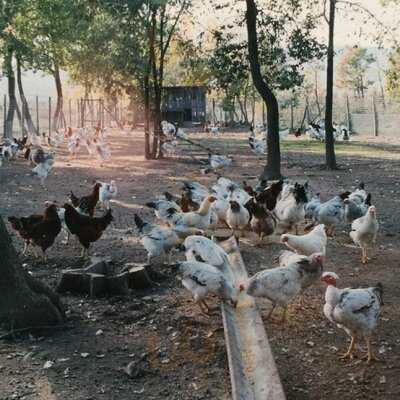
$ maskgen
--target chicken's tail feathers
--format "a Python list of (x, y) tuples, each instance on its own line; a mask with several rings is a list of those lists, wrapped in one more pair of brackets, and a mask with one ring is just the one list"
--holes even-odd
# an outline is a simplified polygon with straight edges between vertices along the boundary
[(364, 190), (365, 188), (365, 183), (364, 182), (360, 182), (358, 186), (358, 187), (360, 190)]
[(373, 291), (378, 298), (380, 303), (380, 305), (384, 305), (383, 298), (383, 286), (381, 282), (378, 282), (376, 286), (373, 289)]
[(155, 209), (157, 208), (157, 206), (155, 202), (149, 202), (145, 203), (146, 206), (150, 208)]
[(372, 204), (372, 198), (371, 193), (368, 193), (366, 199), (365, 198), (365, 203), (366, 205), (371, 206)]
[(134, 221), (136, 225), (140, 232), (146, 225), (147, 225), (147, 223), (143, 221), (139, 215), (135, 214), (134, 215)]

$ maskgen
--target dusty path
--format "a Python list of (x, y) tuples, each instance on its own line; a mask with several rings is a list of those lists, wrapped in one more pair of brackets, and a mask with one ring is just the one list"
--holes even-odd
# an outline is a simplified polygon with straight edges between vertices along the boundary
[[(71, 320), (71, 328), (47, 338), (33, 338), (0, 345), (0, 399), (119, 399), (229, 399), (229, 379), (222, 330), (220, 317), (205, 318), (198, 315), (172, 272), (164, 267), (159, 270), (166, 276), (161, 285), (143, 293), (134, 293), (128, 298), (92, 299), (68, 295), (63, 297)], [(309, 179), (312, 187), (326, 199), (343, 189), (354, 187), (358, 179), (364, 181), (373, 198), (382, 227), (375, 256), (367, 267), (360, 264), (358, 251), (351, 247), (345, 226), (329, 244), (326, 270), (335, 270), (341, 277), (340, 286), (371, 285), (381, 280), (385, 289), (385, 305), (379, 333), (374, 344), (385, 362), (368, 367), (358, 360), (347, 364), (336, 359), (348, 342), (344, 333), (329, 325), (322, 316), (323, 287), (315, 287), (304, 296), (305, 310), (298, 303), (292, 306), (287, 326), (266, 322), (269, 336), (288, 399), (383, 399), (400, 399), (400, 310), (398, 303), (400, 280), (398, 274), (400, 221), (399, 214), (400, 196), (398, 147), (383, 144), (384, 160), (378, 158), (374, 147), (368, 147), (353, 158), (346, 154), (338, 160), (345, 168), (334, 173), (321, 170), (322, 156), (318, 151), (313, 153), (300, 152), (298, 147), (288, 145), (284, 155), (284, 175), (294, 179)], [(93, 246), (92, 253), (112, 257), (118, 269), (126, 262), (144, 262), (145, 254), (132, 231), (134, 213), (150, 218), (152, 213), (141, 205), (165, 191), (179, 191), (179, 181), (196, 179), (208, 185), (216, 176), (200, 176), (199, 167), (188, 160), (181, 162), (167, 160), (159, 162), (145, 162), (141, 154), (143, 139), (139, 132), (131, 136), (111, 135), (112, 159), (101, 167), (82, 151), (79, 159), (69, 162), (64, 148), (56, 153), (56, 166), (47, 181), (46, 192), (32, 178), (26, 161), (20, 160), (0, 168), (0, 212), (3, 216), (28, 214), (41, 211), (46, 200), (65, 202), (71, 189), (78, 195), (86, 194), (94, 179), (117, 180), (119, 195), (113, 206), (115, 220), (102, 239)], [(80, 249), (75, 240), (67, 247), (61, 243), (62, 236), (48, 252), (49, 262), (45, 265), (29, 256), (23, 260), (33, 273), (55, 286), (62, 268), (81, 266)], [(243, 135), (226, 135), (227, 139), (212, 140), (211, 144), (224, 152), (235, 154), (235, 162), (225, 176), (239, 181), (259, 173), (263, 163), (249, 152)], [(262, 250), (244, 243), (243, 254), (249, 270), (253, 273), (266, 266), (282, 247), (278, 245), (266, 245)], [(136, 378), (129, 378), (120, 370), (131, 361), (136, 361)], [(49, 360), (56, 362), (49, 370), (41, 368)], [(267, 302), (259, 302), (266, 315), (269, 306)], [(21, 251), (23, 243), (15, 237), (15, 244)], [(104, 334), (95, 335), (100, 328)]]

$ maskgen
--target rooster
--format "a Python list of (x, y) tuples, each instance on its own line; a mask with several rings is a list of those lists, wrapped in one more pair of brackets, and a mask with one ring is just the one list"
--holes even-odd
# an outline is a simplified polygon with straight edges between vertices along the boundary
[(92, 192), (88, 195), (80, 198), (76, 197), (72, 191), (70, 193), (70, 199), (72, 204), (81, 214), (93, 217), (95, 208), (99, 200), (100, 189), (102, 185), (98, 182), (96, 182), (93, 187)]
[(81, 257), (89, 256), (88, 255), (90, 244), (100, 239), (105, 229), (109, 226), (113, 219), (111, 209), (108, 209), (103, 216), (94, 218), (89, 216), (83, 215), (77, 211), (74, 207), (67, 203), (64, 206), (65, 212), (64, 216), (66, 225), (69, 231), (73, 234), (77, 236), (80, 243), (83, 247)]
[(29, 244), (40, 247), (42, 250), (44, 262), (46, 259), (45, 251), (52, 246), (61, 229), (61, 222), (58, 215), (56, 205), (52, 204), (46, 208), (43, 215), (32, 215), (28, 217), (23, 217), (19, 218), (15, 217), (9, 217), (9, 221), (13, 227), (25, 241), (25, 246), (23, 252), (24, 255)]

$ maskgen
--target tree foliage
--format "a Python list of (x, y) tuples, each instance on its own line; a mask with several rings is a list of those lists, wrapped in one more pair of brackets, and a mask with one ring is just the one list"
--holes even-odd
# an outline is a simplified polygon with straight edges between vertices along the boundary
[(336, 82), (339, 87), (346, 88), (353, 91), (354, 96), (364, 98), (365, 92), (374, 81), (368, 80), (367, 74), (370, 66), (375, 62), (375, 58), (373, 55), (369, 54), (367, 49), (356, 46), (352, 47), (346, 47), (340, 60), (337, 69), (337, 80)]

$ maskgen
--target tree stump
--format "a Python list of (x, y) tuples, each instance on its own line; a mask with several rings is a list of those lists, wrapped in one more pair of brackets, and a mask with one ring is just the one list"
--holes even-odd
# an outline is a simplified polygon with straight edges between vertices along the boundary
[(129, 289), (128, 280), (129, 274), (128, 272), (124, 272), (122, 273), (117, 275), (111, 276), (106, 278), (107, 286), (107, 293), (111, 295), (128, 295), (129, 293)]
[(8, 233), (2, 217), (0, 215), (0, 268), (1, 272), (0, 285), (0, 325), (6, 329), (34, 328), (45, 326), (55, 325), (64, 321), (65, 317), (64, 309), (57, 294), (44, 284), (30, 276), (22, 267), (12, 243), (10, 235)]
[(146, 265), (142, 264), (144, 265), (129, 263), (124, 266), (128, 270), (129, 278), (129, 287), (133, 289), (144, 289), (149, 287), (152, 285), (152, 281), (149, 276), (147, 270)]

